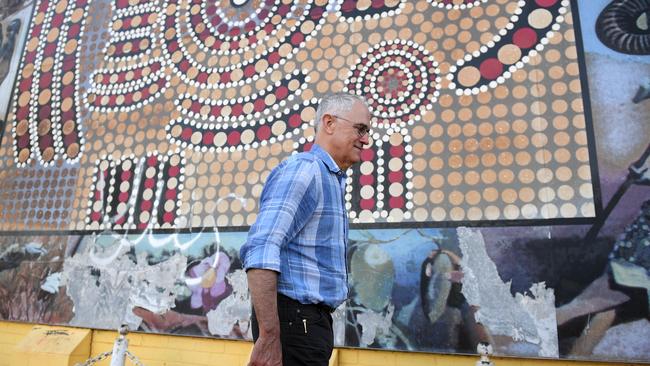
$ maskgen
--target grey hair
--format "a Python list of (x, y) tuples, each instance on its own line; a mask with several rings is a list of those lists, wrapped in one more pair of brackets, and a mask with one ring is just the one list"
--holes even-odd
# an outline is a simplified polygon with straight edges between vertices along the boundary
[(317, 132), (321, 126), (322, 119), (325, 114), (340, 115), (350, 111), (355, 103), (362, 103), (367, 109), (368, 107), (367, 101), (361, 96), (345, 92), (338, 92), (336, 93), (328, 94), (321, 99), (316, 112), (315, 128)]

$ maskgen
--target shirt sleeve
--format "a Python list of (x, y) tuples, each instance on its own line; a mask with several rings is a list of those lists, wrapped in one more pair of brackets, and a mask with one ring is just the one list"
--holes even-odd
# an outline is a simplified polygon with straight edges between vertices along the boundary
[(247, 240), (240, 250), (240, 255), (245, 271), (252, 268), (261, 269), (267, 269), (280, 272), (280, 252), (282, 247), (298, 234), (313, 214), (317, 201), (315, 197), (314, 186), (315, 177), (320, 173), (318, 162), (305, 159), (294, 159), (274, 170), (269, 176), (263, 190), (260, 201), (260, 208), (256, 221), (249, 231)]

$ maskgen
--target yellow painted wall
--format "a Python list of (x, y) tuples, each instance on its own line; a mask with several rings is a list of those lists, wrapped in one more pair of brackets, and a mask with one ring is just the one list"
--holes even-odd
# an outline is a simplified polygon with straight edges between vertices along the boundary
[[(147, 366), (245, 366), (252, 345), (248, 342), (211, 339), (191, 337), (133, 333), (128, 334), (129, 350)], [(473, 366), (479, 357), (463, 356), (352, 349), (338, 349), (337, 366)], [(9, 366), (15, 347), (33, 328), (33, 324), (0, 322), (0, 366)], [(612, 365), (607, 363), (579, 362), (560, 360), (546, 360), (492, 357), (493, 362), (498, 366), (578, 366), (589, 365), (599, 366)], [(111, 349), (118, 332), (93, 330), (92, 334), (91, 351), (92, 356)], [(95, 364), (99, 366), (108, 366), (110, 362), (105, 361)], [(642, 364), (628, 364), (616, 363), (615, 365), (637, 366)]]

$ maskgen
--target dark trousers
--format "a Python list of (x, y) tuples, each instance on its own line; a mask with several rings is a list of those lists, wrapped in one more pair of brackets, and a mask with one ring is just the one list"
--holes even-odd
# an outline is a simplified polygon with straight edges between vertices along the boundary
[[(333, 349), (333, 334), (331, 309), (325, 306), (302, 304), (283, 295), (278, 295), (278, 313), (280, 324), (281, 341), (282, 347), (283, 366), (289, 366), (318, 365), (327, 366)], [(256, 342), (260, 333), (254, 309), (252, 315), (252, 328), (253, 338)]]

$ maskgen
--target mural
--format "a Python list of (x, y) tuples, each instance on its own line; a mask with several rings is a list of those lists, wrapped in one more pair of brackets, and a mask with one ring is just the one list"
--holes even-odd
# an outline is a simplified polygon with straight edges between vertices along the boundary
[[(37, 321), (14, 310), (32, 307), (35, 300), (51, 322), (112, 330), (125, 322), (133, 329), (157, 332), (252, 339), (249, 323), (251, 311), (245, 276), (237, 254), (246, 237), (246, 232), (159, 235), (148, 233), (138, 235), (107, 233), (97, 236), (74, 236), (41, 244), (38, 237), (23, 245), (18, 239), (3, 254), (2, 286), (3, 295), (9, 297), (28, 290), (36, 296), (21, 304), (7, 303), (3, 319)], [(470, 353), (476, 341), (499, 335), (509, 339), (502, 347), (529, 346), (529, 355), (558, 356), (553, 292), (536, 283), (532, 296), (525, 294), (510, 295), (509, 285), (500, 280), (496, 267), (487, 254), (479, 232), (449, 229), (353, 230), (348, 254), (352, 298), (335, 313), (336, 344), (341, 345), (410, 350)], [(15, 286), (13, 278), (20, 278), (38, 262), (47, 270), (32, 276), (29, 286)], [(509, 304), (517, 318), (505, 319), (502, 305)], [(491, 322), (478, 316), (478, 312), (489, 315)], [(493, 293), (496, 285), (502, 289), (498, 294)], [(537, 319), (543, 313), (548, 319)]]
[(11, 0), (3, 3), (0, 7), (0, 91), (2, 96), (0, 98), (0, 125), (4, 126), (4, 119), (8, 112), (9, 99), (12, 93), (12, 86), (20, 61), (21, 52), (29, 23), (33, 5), (33, 1), (27, 0)]
[[(363, 162), (349, 171), (346, 199), (352, 225), (347, 259), (351, 297), (334, 315), (337, 346), (473, 354), (479, 341), (489, 341), (498, 355), (650, 362), (650, 168), (650, 71), (648, 14), (650, 3), (642, 0), (567, 0), (321, 1), (77, 0), (36, 2), (12, 2), (2, 17), (2, 60), (10, 48), (15, 70), (2, 83), (8, 111), (0, 146), (0, 319), (112, 329), (124, 323), (144, 332), (251, 339), (249, 294), (238, 253), (256, 216), (257, 200), (269, 171), (290, 154), (311, 148), (314, 134), (312, 122), (319, 96), (343, 89), (366, 96), (373, 112), (371, 144), (362, 154)], [(20, 18), (20, 32), (11, 27)]]
[[(363, 163), (350, 171), (346, 200), (353, 224), (448, 224), (567, 220), (572, 223), (592, 221), (600, 208), (592, 132), (585, 108), (571, 2), (567, 1), (423, 1), (347, 2), (305, 1), (126, 1), (90, 0), (61, 3), (45, 0), (37, 2), (20, 67), (32, 73), (19, 74), (0, 153), (3, 193), (0, 229), (11, 232), (26, 230), (83, 231), (141, 229), (153, 221), (155, 228), (245, 227), (253, 223), (264, 176), (286, 156), (310, 148), (315, 133), (311, 125), (319, 95), (343, 89), (367, 96), (372, 112), (372, 142), (363, 155)], [(23, 198), (27, 192), (12, 183), (32, 180), (34, 172), (66, 169), (71, 181), (49, 178), (48, 196), (57, 191), (62, 213), (46, 216), (47, 203)], [(177, 175), (157, 177), (162, 166), (140, 165), (148, 156), (169, 157), (180, 153), (185, 158), (169, 167)]]

